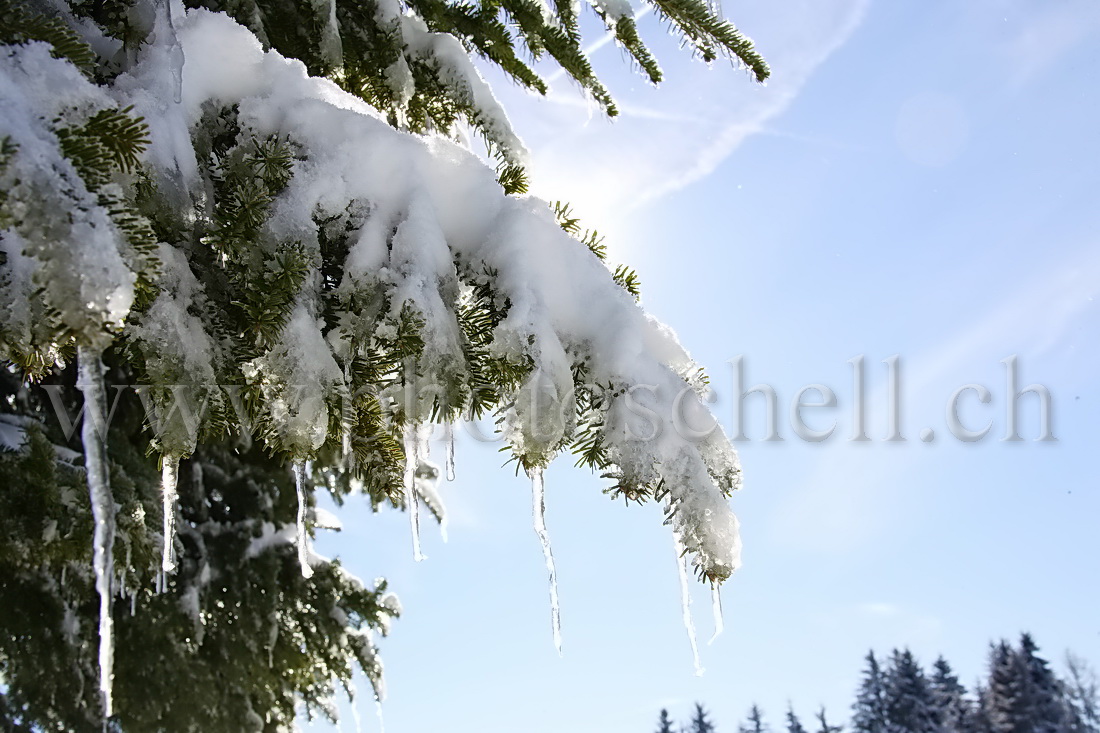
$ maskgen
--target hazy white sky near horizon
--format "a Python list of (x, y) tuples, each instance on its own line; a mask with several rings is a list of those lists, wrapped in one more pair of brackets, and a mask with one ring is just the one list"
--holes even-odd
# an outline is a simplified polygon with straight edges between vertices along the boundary
[[(458, 478), (442, 488), (451, 511), (449, 545), (425, 527), (427, 562), (412, 563), (406, 517), (390, 511), (375, 516), (353, 501), (341, 509), (346, 531), (319, 538), (320, 551), (338, 555), (360, 577), (386, 576), (407, 610), (382, 645), (390, 696), (384, 707), (388, 733), (588, 733), (648, 733), (662, 705), (682, 719), (695, 699), (710, 707), (721, 733), (735, 730), (750, 704), (758, 702), (777, 728), (788, 699), (805, 720), (823, 702), (836, 718), (846, 718), (865, 652), (909, 645), (925, 664), (942, 652), (970, 685), (983, 671), (987, 641), (1030, 629), (1048, 659), (1070, 647), (1100, 669), (1100, 477), (1095, 458), (1100, 450), (1100, 311), (1100, 135), (1100, 5), (1084, 0), (1039, 4), (1018, 0), (907, 4), (853, 0), (726, 0), (725, 12), (759, 43), (776, 75), (763, 89), (738, 70), (690, 64), (651, 16), (644, 22), (668, 76), (657, 91), (626, 71), (613, 45), (597, 52), (597, 65), (622, 103), (623, 117), (611, 123), (591, 112), (565, 81), (544, 101), (503, 86), (499, 94), (532, 149), (537, 191), (571, 201), (589, 223), (608, 232), (611, 252), (639, 269), (646, 308), (671, 326), (713, 378), (721, 423), (730, 430), (733, 378), (729, 360), (744, 354), (749, 385), (767, 381), (779, 393), (782, 442), (763, 442), (764, 414), (755, 401), (748, 410), (749, 440), (740, 446), (747, 487), (732, 501), (744, 527), (745, 565), (725, 587), (726, 633), (702, 652), (707, 674), (696, 679), (680, 619), (672, 545), (655, 506), (623, 508), (600, 495), (601, 482), (561, 458), (547, 473), (548, 525), (559, 563), (565, 654), (553, 651), (543, 559), (530, 520), (529, 484), (505, 468), (496, 450), (459, 433)], [(1006, 397), (1004, 357), (1018, 354), (1022, 385), (1040, 381), (1053, 393), (1055, 443), (1040, 443), (1034, 398), (1021, 401), (1024, 443), (1002, 443)], [(819, 445), (798, 441), (788, 423), (788, 403), (803, 384), (826, 383), (838, 393), (838, 408), (809, 418), (817, 428), (836, 418), (837, 434)], [(949, 438), (943, 406), (956, 387), (979, 382), (992, 390), (991, 405), (969, 402), (963, 416), (972, 428), (995, 423), (987, 439), (967, 445)], [(850, 358), (865, 355), (871, 442), (848, 443), (852, 399)], [(901, 356), (903, 443), (885, 443), (885, 358)], [(701, 639), (710, 636), (709, 600), (700, 586), (694, 606)], [(363, 730), (379, 730), (366, 699), (359, 702)], [(932, 443), (916, 437), (925, 426), (937, 431)]]

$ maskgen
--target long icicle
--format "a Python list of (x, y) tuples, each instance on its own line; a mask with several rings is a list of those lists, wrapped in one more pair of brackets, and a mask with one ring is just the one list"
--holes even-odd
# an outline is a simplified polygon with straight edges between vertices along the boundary
[[(417, 456), (417, 469), (423, 459), (428, 459), (431, 455), (431, 439), (434, 434), (434, 427), (423, 427), (418, 431)], [(448, 543), (448, 518), (446, 510), (442, 503), (442, 499), (435, 491), (435, 498), (439, 505), (440, 511), (439, 526), (441, 538), (444, 543)], [(432, 486), (438, 486), (438, 481), (430, 482), (426, 481), (420, 484), (423, 488), (427, 483), (429, 492)], [(424, 501), (428, 503), (426, 496)]]
[(293, 470), (295, 478), (298, 504), (296, 536), (298, 556), (303, 577), (307, 579), (312, 578), (313, 570), (309, 562), (309, 555), (308, 536), (306, 524), (306, 506), (304, 466), (300, 461), (294, 461)]
[(556, 570), (554, 559), (545, 520), (545, 492), (543, 470), (540, 466), (531, 470), (534, 528), (540, 541), (545, 560), (549, 578), (549, 588), (553, 634), (555, 646), (560, 657), (562, 653), (562, 641), (559, 603)]
[(712, 605), (712, 610), (714, 630), (712, 635), (708, 642), (709, 646), (724, 632), (724, 625), (720, 587), (717, 582), (712, 581), (711, 587)]
[(705, 671), (701, 664), (696, 635), (691, 609), (691, 597), (689, 587), (686, 552), (678, 532), (673, 533), (679, 579), (683, 622), (688, 636), (693, 658), (694, 667), (696, 676), (701, 676)]
[(449, 482), (455, 480), (455, 450), (454, 441), (453, 424), (449, 422), (444, 424), (444, 438), (446, 446), (446, 458), (445, 463), (446, 477)]
[(404, 438), (405, 466), (403, 479), (406, 504), (410, 519), (414, 559), (418, 562), (426, 559), (421, 550), (419, 512), (419, 502), (415, 487), (415, 474), (418, 462), (417, 449), (418, 438), (417, 429), (413, 424), (405, 427)]
[(162, 485), (163, 531), (162, 569), (166, 574), (174, 571), (176, 567), (175, 561), (174, 538), (175, 538), (178, 470), (178, 458), (170, 454), (164, 454), (162, 458)]
[(104, 728), (107, 719), (113, 715), (112, 683), (113, 679), (113, 634), (111, 610), (112, 600), (113, 548), (115, 533), (115, 505), (110, 487), (106, 451), (106, 434), (104, 370), (100, 351), (81, 346), (78, 350), (78, 373), (77, 386), (84, 396), (85, 406), (81, 437), (84, 448), (86, 475), (94, 523), (93, 552), (93, 566), (100, 603), (99, 614), (99, 654), (100, 690), (104, 712)]

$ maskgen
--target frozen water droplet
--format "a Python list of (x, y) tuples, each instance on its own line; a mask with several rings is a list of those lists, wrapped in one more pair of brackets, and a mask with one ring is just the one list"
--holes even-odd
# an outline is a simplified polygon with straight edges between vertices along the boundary
[(454, 445), (453, 423), (446, 423), (444, 427), (444, 437), (446, 445), (446, 458), (445, 463), (446, 477), (449, 482), (455, 480)]
[(101, 352), (81, 346), (78, 350), (78, 373), (77, 386), (84, 396), (85, 409), (81, 435), (84, 448), (86, 475), (94, 523), (93, 550), (93, 566), (96, 587), (99, 598), (99, 684), (105, 720), (113, 714), (112, 682), (113, 678), (113, 630), (111, 613), (113, 564), (113, 547), (115, 535), (115, 505), (110, 486), (105, 442), (107, 429), (105, 411), (104, 369), (101, 358)]
[(174, 538), (175, 534), (178, 470), (178, 458), (167, 454), (162, 457), (162, 485), (163, 531), (162, 568), (165, 573), (172, 573), (176, 567), (174, 560)]
[(426, 558), (421, 551), (419, 513), (419, 501), (415, 487), (416, 471), (418, 461), (417, 450), (417, 427), (410, 425), (405, 428), (404, 437), (405, 464), (404, 477), (404, 491), (407, 510), (409, 514), (414, 558), (418, 563)]
[(562, 655), (562, 642), (560, 616), (560, 608), (555, 564), (545, 520), (545, 493), (543, 472), (542, 468), (537, 467), (531, 470), (534, 528), (539, 538), (548, 571), (552, 624), (554, 643), (559, 655)]
[(713, 634), (709, 640), (708, 645), (712, 644), (724, 632), (724, 625), (720, 587), (717, 582), (712, 582), (711, 588), (712, 602), (712, 609), (714, 629)]
[(673, 532), (680, 589), (683, 622), (688, 636), (693, 658), (694, 667), (696, 676), (701, 676), (705, 671), (701, 664), (696, 635), (691, 609), (691, 599), (688, 581), (687, 561), (683, 544), (678, 533)]
[(296, 536), (298, 555), (303, 577), (307, 579), (312, 578), (313, 570), (309, 562), (310, 551), (308, 545), (309, 541), (306, 524), (306, 500), (304, 484), (305, 479), (304, 475), (305, 471), (302, 462), (294, 462), (293, 469), (295, 478), (298, 504)]

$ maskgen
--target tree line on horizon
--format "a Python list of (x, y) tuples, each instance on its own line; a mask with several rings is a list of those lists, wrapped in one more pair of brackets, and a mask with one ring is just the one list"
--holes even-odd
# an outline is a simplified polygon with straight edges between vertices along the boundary
[[(753, 704), (736, 733), (1100, 733), (1100, 681), (1085, 661), (1067, 652), (1064, 676), (1056, 675), (1029, 634), (1024, 633), (1015, 647), (1005, 640), (990, 644), (987, 676), (968, 691), (943, 655), (926, 672), (909, 649), (895, 650), (883, 660), (869, 650), (849, 721), (843, 725), (830, 722), (824, 707), (819, 708), (812, 723), (804, 725), (789, 703), (781, 726), (772, 728), (759, 705)], [(666, 709), (661, 709), (656, 733), (717, 733), (717, 727), (702, 703), (696, 703), (690, 720), (677, 727)]]

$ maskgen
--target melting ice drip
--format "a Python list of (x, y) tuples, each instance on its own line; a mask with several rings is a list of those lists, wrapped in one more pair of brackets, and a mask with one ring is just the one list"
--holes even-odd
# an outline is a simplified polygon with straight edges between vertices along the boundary
[(446, 446), (446, 458), (445, 463), (446, 477), (448, 481), (454, 481), (455, 477), (455, 452), (453, 428), (453, 424), (448, 422), (444, 424), (444, 438)]
[(701, 676), (705, 671), (701, 664), (696, 635), (691, 609), (691, 599), (689, 587), (687, 563), (685, 548), (678, 532), (673, 533), (679, 579), (683, 622), (689, 639), (696, 676)]
[(178, 477), (178, 459), (174, 456), (165, 454), (162, 458), (162, 493), (163, 515), (163, 538), (162, 573), (171, 573), (176, 569), (174, 546), (176, 519), (176, 506), (178, 495), (177, 489)]
[(410, 425), (405, 428), (404, 437), (405, 466), (403, 479), (405, 499), (410, 519), (414, 559), (419, 562), (427, 558), (421, 551), (419, 513), (419, 502), (415, 485), (418, 460), (418, 442), (417, 427)]
[(713, 644), (716, 639), (721, 635), (724, 630), (724, 626), (720, 588), (717, 582), (712, 582), (711, 586), (712, 606), (712, 613), (713, 617), (714, 631), (707, 645)]
[(77, 386), (84, 396), (85, 410), (81, 433), (85, 456), (86, 476), (94, 523), (93, 550), (93, 565), (99, 602), (99, 656), (100, 688), (105, 719), (113, 715), (112, 679), (113, 675), (113, 632), (111, 615), (113, 566), (113, 548), (115, 532), (115, 506), (109, 482), (105, 440), (107, 427), (105, 417), (104, 369), (100, 351), (78, 346), (78, 375)]
[(555, 563), (545, 521), (545, 492), (543, 470), (540, 466), (531, 470), (534, 528), (540, 541), (545, 560), (549, 578), (549, 588), (551, 607), (551, 613), (554, 644), (560, 656), (562, 652), (562, 644), (559, 601)]
[(309, 539), (306, 524), (306, 515), (307, 503), (305, 493), (305, 474), (309, 469), (309, 461), (304, 465), (300, 462), (295, 462), (292, 467), (295, 477), (298, 505), (296, 535), (298, 556), (303, 578), (310, 579), (314, 573), (309, 561), (310, 554)]

